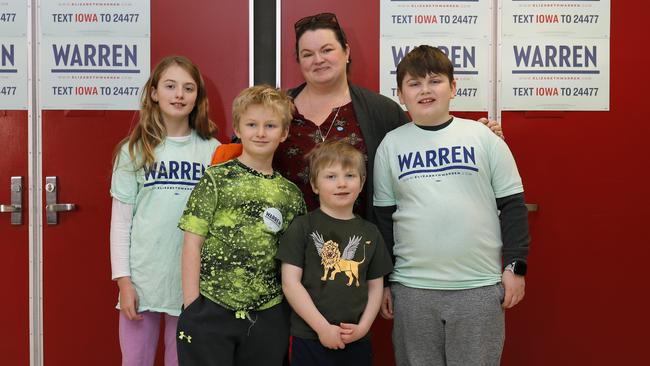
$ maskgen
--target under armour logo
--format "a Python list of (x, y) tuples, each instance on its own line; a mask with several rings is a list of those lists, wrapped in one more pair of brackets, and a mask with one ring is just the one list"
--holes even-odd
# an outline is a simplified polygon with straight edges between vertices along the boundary
[(184, 339), (188, 342), (186, 343), (191, 343), (192, 337), (190, 335), (186, 335), (184, 331), (180, 331), (179, 334), (178, 339), (182, 341)]

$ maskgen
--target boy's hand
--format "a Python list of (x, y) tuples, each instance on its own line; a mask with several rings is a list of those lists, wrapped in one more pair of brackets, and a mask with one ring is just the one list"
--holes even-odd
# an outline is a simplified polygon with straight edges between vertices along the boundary
[(510, 271), (507, 270), (502, 273), (502, 283), (505, 289), (505, 293), (504, 300), (502, 306), (505, 310), (513, 307), (519, 303), (524, 298), (525, 292), (525, 280), (524, 276), (516, 275)]
[(119, 290), (120, 306), (120, 310), (124, 313), (129, 320), (142, 320), (143, 316), (137, 313), (138, 303), (138, 296), (136, 291), (129, 277), (122, 277), (117, 280)]
[(347, 323), (340, 323), (341, 331), (341, 338), (344, 343), (347, 344), (351, 343), (360, 339), (368, 333), (369, 329), (365, 329), (357, 324)]
[(319, 340), (323, 346), (329, 349), (345, 349), (345, 344), (341, 338), (341, 328), (338, 326), (329, 324), (319, 331), (317, 333), (319, 337)]
[(495, 120), (488, 120), (487, 118), (483, 117), (477, 121), (482, 123), (491, 129), (493, 133), (494, 133), (502, 139), (505, 140), (505, 136), (504, 135), (500, 124)]
[(196, 297), (184, 299), (183, 308), (186, 309), (187, 309), (188, 306), (198, 299), (198, 296), (194, 296)]
[(393, 307), (392, 296), (391, 292), (390, 287), (384, 287), (383, 292), (383, 296), (380, 311), (381, 316), (385, 319), (392, 320), (394, 316), (393, 313)]

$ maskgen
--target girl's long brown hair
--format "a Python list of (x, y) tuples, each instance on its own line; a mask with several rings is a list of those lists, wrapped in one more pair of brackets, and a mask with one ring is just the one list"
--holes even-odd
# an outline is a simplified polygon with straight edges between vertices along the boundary
[[(197, 96), (195, 105), (189, 116), (189, 126), (196, 131), (201, 138), (206, 140), (212, 137), (217, 128), (209, 118), (209, 104), (204, 81), (197, 66), (184, 56), (167, 56), (160, 61), (153, 70), (148, 80), (143, 88), (140, 103), (139, 121), (130, 134), (117, 145), (113, 158), (114, 166), (118, 163), (119, 153), (123, 145), (127, 143), (130, 157), (135, 169), (152, 166), (155, 160), (154, 149), (163, 141), (167, 134), (158, 103), (152, 99), (152, 92), (157, 86), (163, 72), (173, 65), (177, 65), (189, 73), (197, 86)], [(141, 153), (143, 161), (136, 161), (136, 153)]]

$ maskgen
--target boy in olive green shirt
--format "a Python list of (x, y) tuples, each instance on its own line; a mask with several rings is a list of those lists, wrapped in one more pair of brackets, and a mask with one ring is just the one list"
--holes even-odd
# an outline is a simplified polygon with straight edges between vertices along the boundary
[(305, 212), (305, 204), (298, 188), (272, 169), (271, 162), (278, 144), (286, 139), (293, 109), (292, 102), (284, 93), (269, 86), (256, 86), (244, 90), (233, 102), (233, 127), (243, 146), (243, 154), (236, 159), (208, 168), (190, 196), (179, 226), (185, 233), (182, 263), (182, 280), (184, 309), (179, 318), (177, 344), (180, 365), (281, 365), (288, 349), (288, 309), (283, 299), (275, 257), (279, 238), (294, 217)]

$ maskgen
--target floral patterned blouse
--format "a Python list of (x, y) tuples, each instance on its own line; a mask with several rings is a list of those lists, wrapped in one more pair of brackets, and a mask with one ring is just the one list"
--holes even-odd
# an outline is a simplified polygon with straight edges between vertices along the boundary
[[(309, 172), (308, 161), (303, 157), (319, 143), (323, 141), (324, 136), (326, 140), (339, 139), (346, 139), (364, 154), (365, 159), (367, 162), (367, 151), (365, 142), (354, 112), (352, 101), (342, 106), (334, 108), (323, 124), (319, 127), (296, 110), (291, 123), (288, 137), (278, 148), (274, 156), (274, 169), (298, 186), (302, 192), (309, 212), (319, 207), (318, 196), (314, 194), (309, 182)], [(365, 187), (355, 204), (354, 212), (362, 217), (365, 217)]]

